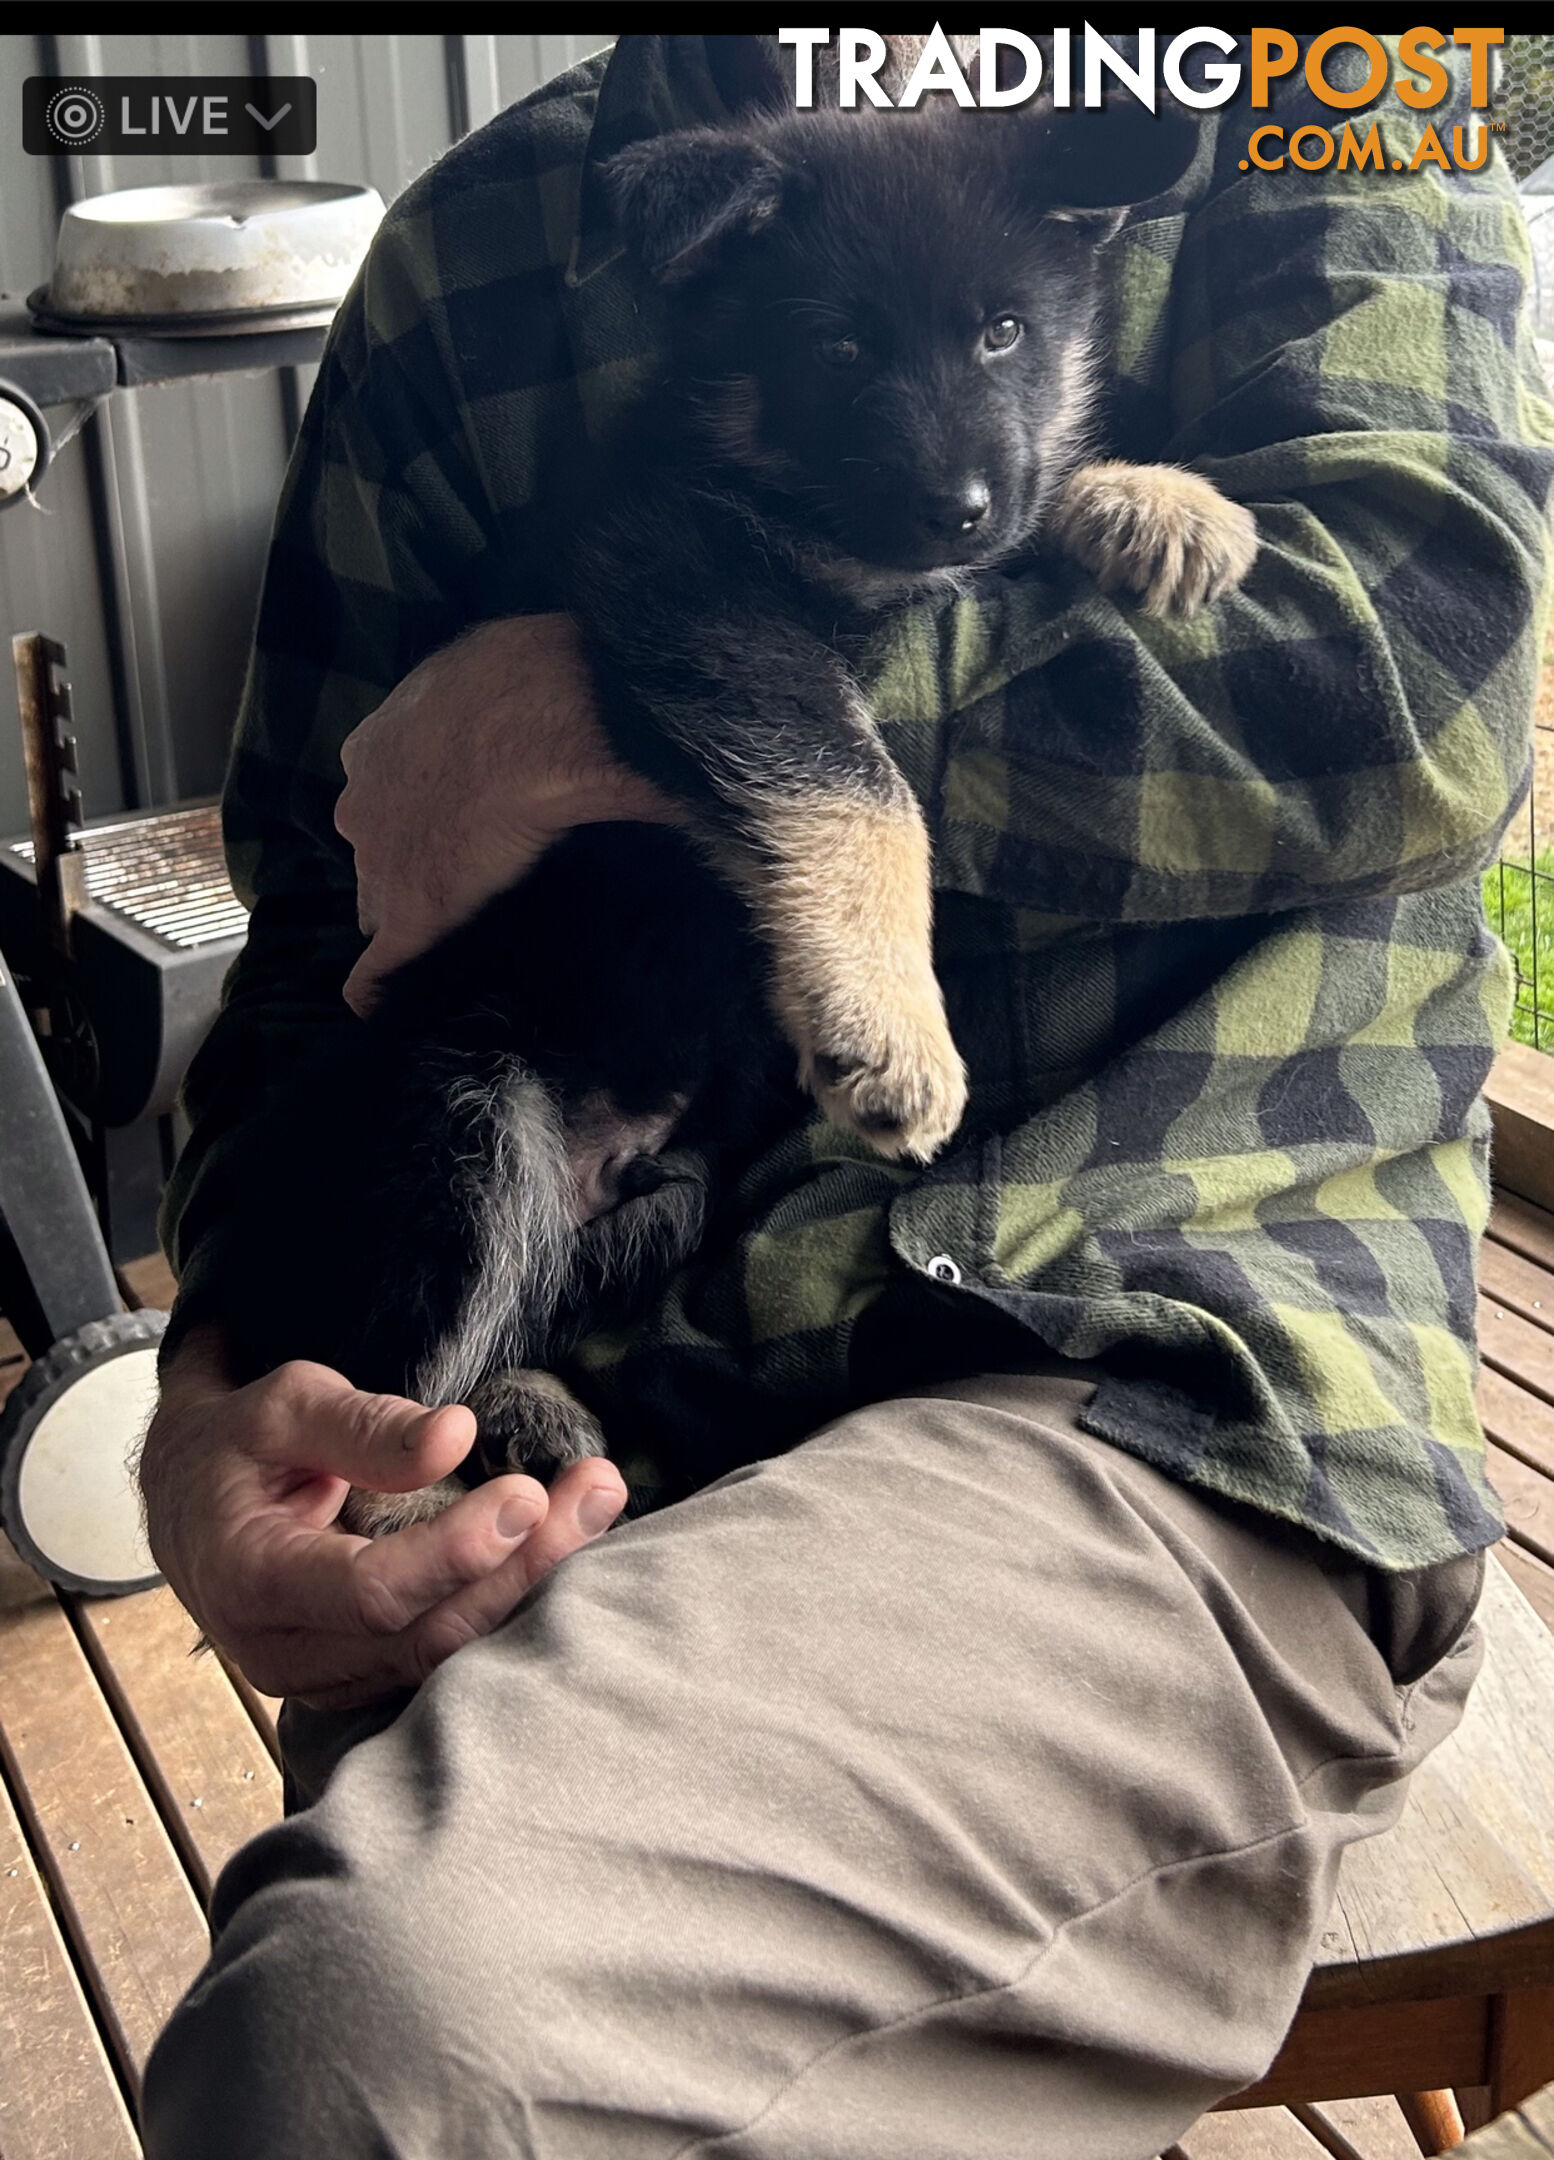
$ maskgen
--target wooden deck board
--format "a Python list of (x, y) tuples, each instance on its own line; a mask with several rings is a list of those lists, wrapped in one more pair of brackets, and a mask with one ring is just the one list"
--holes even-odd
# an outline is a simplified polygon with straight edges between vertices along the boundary
[(209, 1944), (202, 1911), (60, 1603), (51, 1600), (0, 1615), (0, 1760), (103, 2021), (105, 2039), (132, 2091), (162, 2025), (205, 1960)]
[(1481, 1369), (1477, 1401), (1487, 1434), (1494, 1441), (1554, 1481), (1554, 1407), (1533, 1396), (1504, 1375), (1486, 1366)]
[(1508, 1538), (1498, 1549), (1498, 1556), (1515, 1583), (1549, 1629), (1554, 1633), (1554, 1569), (1518, 1547)]
[(1510, 1534), (1519, 1545), (1546, 1563), (1554, 1566), (1554, 1480), (1491, 1441), (1488, 1451), (1488, 1474), (1504, 1508)]
[(99, 2160), (134, 2160), (140, 2150), (123, 2095), (78, 1980), (8, 1792), (0, 1785), (0, 2067), (0, 2151), (7, 2160), (61, 2160), (61, 2126), (69, 2124), (72, 2151)]
[(1554, 1214), (1507, 1193), (1497, 1191), (1488, 1233), (1490, 1240), (1539, 1263), (1546, 1270), (1554, 1273)]
[(280, 1815), (282, 1782), (275, 1762), (219, 1662), (211, 1654), (192, 1655), (198, 1630), (166, 1587), (115, 1600), (82, 1600), (77, 1613), (83, 1646), (177, 1846), (203, 1905), (215, 1878), (230, 1855)]
[(259, 1733), (273, 1762), (279, 1767), (281, 1759), (277, 1730), (277, 1721), (281, 1705), (280, 1699), (259, 1692), (235, 1667), (222, 1663), (229, 1682)]
[[(1206, 2116), (1187, 2134), (1178, 2149), (1188, 2160), (1324, 2160), (1323, 2149), (1285, 2108), (1264, 2108), (1233, 2113), (1219, 2113)], [(1416, 2146), (1411, 2160), (1419, 2160)]]
[(1554, 1333), (1515, 1312), (1511, 1307), (1485, 1295), (1480, 1301), (1479, 1324), (1480, 1350), (1483, 1362), (1546, 1403), (1554, 1403)]
[[(1180, 2149), (1188, 2160), (1322, 2160), (1325, 2149), (1285, 2108), (1266, 2108), (1206, 2116), (1184, 2139)], [(1394, 2098), (1387, 2096), (1324, 2103), (1319, 2112), (1366, 2160), (1419, 2160), (1419, 2149)]]
[[(23, 2077), (0, 2076), (0, 2151), (7, 2160), (40, 2160), (70, 2148), (131, 2160), (138, 2150), (126, 2105), (155, 2032), (206, 1954), (201, 1907), (225, 1858), (280, 1812), (273, 1703), (210, 1657), (190, 1658), (193, 1627), (166, 1589), (118, 1601), (60, 1600), (10, 1553), (0, 1551), (0, 1950), (0, 2057), (23, 2064)], [(1545, 1625), (1554, 1632), (1554, 1213), (1499, 1194), (1482, 1256), (1484, 1356), (1479, 1400), (1511, 1529), (1496, 1556)], [(1460, 1786), (1427, 1767), (1416, 1781), (1414, 1805), (1457, 1859), (1438, 1879), (1439, 1923), (1462, 1922), (1460, 1964), (1468, 1976), (1477, 1936), (1520, 1918), (1538, 1935), (1539, 1898), (1554, 1879), (1554, 1823), (1543, 1847), (1526, 1825), (1502, 1838), (1496, 1812), (1508, 1787), (1553, 1770), (1508, 1762), (1494, 1752), (1477, 1766), (1468, 1801), (1496, 1827), (1493, 1848), (1468, 1857)], [(1283, 2108), (1260, 2107), (1207, 2118), (1182, 2140), (1189, 2160), (1307, 2160), (1321, 2148)], [(1331, 1985), (1343, 1988), (1342, 1967), (1377, 1975), (1385, 2017), (1388, 1886), (1355, 1870), (1329, 1946)], [(1414, 2145), (1393, 2100), (1361, 2097), (1324, 2104), (1325, 2115), (1367, 2160), (1409, 2160)], [(159, 1260), (124, 1271), (145, 1302), (166, 1306), (172, 1284)], [(25, 1367), (19, 1346), (0, 1322), (0, 1401)], [(1429, 2009), (1413, 2026), (1428, 2057)], [(20, 1799), (22, 1820), (8, 1808), (5, 1785)]]
[(1419, 2160), (1418, 2149), (1395, 2099), (1390, 2096), (1357, 2098), (1323, 2103), (1320, 2112), (1369, 2160)]
[(1481, 1251), (1481, 1282), (1486, 1295), (1498, 1306), (1506, 1306), (1532, 1324), (1554, 1330), (1554, 1290), (1547, 1267), (1490, 1238), (1485, 1241)]
[(1481, 1251), (1481, 1352), (1480, 1411), (1491, 1442), (1490, 1475), (1506, 1506), (1509, 1536), (1500, 1553), (1510, 1575), (1546, 1624), (1554, 1630), (1554, 1214), (1512, 1195), (1497, 1193), (1488, 1233)]

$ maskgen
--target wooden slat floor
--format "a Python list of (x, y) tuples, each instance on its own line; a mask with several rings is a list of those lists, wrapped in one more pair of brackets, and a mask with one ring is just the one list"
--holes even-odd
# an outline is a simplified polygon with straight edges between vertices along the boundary
[[(193, 1657), (196, 1628), (165, 1588), (115, 1601), (56, 1596), (0, 1541), (0, 2154), (7, 2160), (134, 2160), (140, 2150), (131, 2119), (141, 2073), (155, 2035), (202, 1963), (207, 1948), (204, 1909), (212, 1881), (230, 1853), (281, 1813), (273, 1704), (235, 1686), (213, 1656)], [(143, 1301), (165, 1306), (173, 1287), (159, 1259), (126, 1270)], [(0, 1323), (0, 1396), (8, 1392), (26, 1366), (14, 1336)]]
[[(150, 2043), (205, 1955), (204, 1909), (213, 1879), (230, 1853), (281, 1812), (272, 1704), (229, 1676), (213, 1656), (191, 1656), (196, 1629), (166, 1589), (112, 1602), (58, 1596), (0, 1548), (0, 2156), (15, 2160), (137, 2160), (132, 2107)], [(1482, 1255), (1482, 1407), (1511, 1530), (1498, 1555), (1543, 1620), (1554, 1630), (1554, 1215), (1502, 1195)], [(1417, 2160), (1417, 2148), (1392, 2098), (1327, 2103), (1318, 2119), (1278, 2108), (1205, 2117), (1176, 2150), (1188, 2160), (1310, 2160), (1347, 2149), (1367, 2160)], [(166, 1305), (173, 1287), (159, 1258), (126, 1270), (144, 1302)], [(25, 1369), (19, 1346), (0, 1322), (0, 1399)]]

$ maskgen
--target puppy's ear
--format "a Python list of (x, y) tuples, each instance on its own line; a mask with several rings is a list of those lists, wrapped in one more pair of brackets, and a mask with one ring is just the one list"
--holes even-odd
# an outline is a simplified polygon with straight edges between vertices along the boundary
[(620, 152), (602, 168), (602, 178), (619, 231), (658, 282), (676, 285), (709, 267), (727, 244), (754, 233), (774, 216), (781, 202), (783, 172), (774, 159), (747, 137), (712, 129), (697, 129), (639, 142)]
[(1198, 120), (1179, 106), (1164, 101), (1156, 115), (1132, 97), (1113, 100), (1096, 109), (1047, 107), (1030, 118), (1030, 176), (1048, 213), (1094, 224), (1104, 233), (1116, 229), (1129, 207), (1163, 194), (1179, 180), (1191, 164), (1199, 142)]

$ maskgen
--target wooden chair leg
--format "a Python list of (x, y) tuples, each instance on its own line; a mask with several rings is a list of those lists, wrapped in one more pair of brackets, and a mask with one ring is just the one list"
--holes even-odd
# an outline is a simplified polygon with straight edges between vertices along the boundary
[(1462, 2118), (1453, 2094), (1445, 2090), (1396, 2095), (1397, 2103), (1423, 2155), (1434, 2156), (1454, 2150), (1463, 2143), (1465, 2133)]
[(1492, 2118), (1489, 2087), (1485, 2086), (1456, 2088), (1455, 2096), (1466, 2133), (1470, 2135), (1476, 2130), (1485, 2126)]
[(1497, 2116), (1518, 2105), (1554, 2079), (1554, 1988), (1517, 1990), (1492, 1999), (1490, 2027), (1491, 2113)]

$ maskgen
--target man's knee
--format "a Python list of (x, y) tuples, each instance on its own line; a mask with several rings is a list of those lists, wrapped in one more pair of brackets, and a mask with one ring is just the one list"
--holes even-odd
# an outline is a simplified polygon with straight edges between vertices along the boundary
[(220, 2153), (234, 2160), (282, 2151), (327, 2150), (349, 2155), (363, 2148), (352, 2131), (364, 2101), (396, 2058), (440, 2050), (435, 1988), (416, 1984), (397, 1932), (343, 1880), (275, 1881), (249, 1898), (222, 1933), (212, 1959), (160, 2038), (147, 2070), (144, 2106), (146, 2151), (151, 2160), (189, 2160)]
[(520, 2019), (498, 2008), (526, 1991), (513, 1986), (523, 1949), (504, 1928), (505, 1971), (496, 1974), (498, 1947), (478, 1917), (490, 1885), (471, 1877), (469, 1910), (443, 1909), (431, 1926), (411, 1868), (400, 1881), (368, 1879), (334, 1864), (306, 1818), (268, 1835), (295, 1848), (270, 1860), (271, 1875), (232, 1909), (209, 1963), (153, 2050), (145, 2083), (144, 2130), (147, 2160), (272, 2160), (277, 2153), (327, 2152), (343, 2160), (435, 2149), (444, 2160), (497, 2151), (526, 2154), (533, 2070), (563, 2044), (546, 2026), (546, 1990), (536, 1988)]

